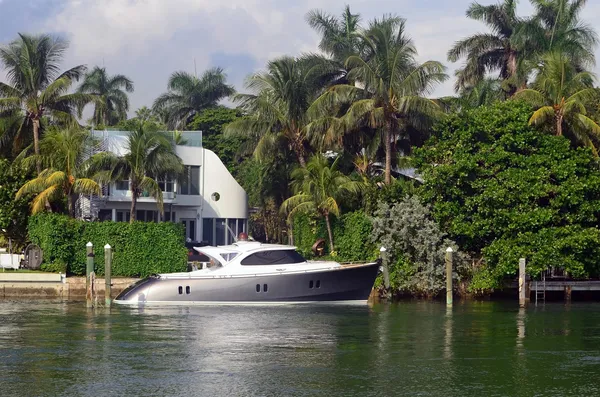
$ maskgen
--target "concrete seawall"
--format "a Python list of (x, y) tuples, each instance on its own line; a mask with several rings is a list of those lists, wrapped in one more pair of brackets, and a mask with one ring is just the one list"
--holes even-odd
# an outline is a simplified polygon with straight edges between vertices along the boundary
[[(85, 277), (65, 277), (64, 275), (39, 273), (8, 273), (0, 273), (0, 298), (24, 297), (55, 298), (73, 299), (80, 300), (85, 299), (86, 293), (86, 281)], [(112, 283), (111, 294), (113, 298), (130, 285), (140, 279), (135, 278), (113, 278)], [(98, 298), (104, 299), (105, 280), (103, 278), (95, 279), (95, 287)]]

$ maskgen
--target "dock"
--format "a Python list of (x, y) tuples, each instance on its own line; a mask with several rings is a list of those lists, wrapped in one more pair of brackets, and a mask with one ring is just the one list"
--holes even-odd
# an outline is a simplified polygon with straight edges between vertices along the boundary
[[(15, 298), (19, 297), (36, 298), (54, 298), (80, 300), (85, 300), (86, 294), (86, 277), (66, 277), (66, 275), (56, 273), (14, 272), (8, 271), (4, 272), (0, 271), (0, 298)], [(111, 294), (113, 298), (119, 293), (133, 283), (140, 279), (134, 278), (127, 278), (112, 278), (111, 287)], [(105, 280), (98, 277), (95, 281), (95, 290), (100, 298), (104, 301)]]

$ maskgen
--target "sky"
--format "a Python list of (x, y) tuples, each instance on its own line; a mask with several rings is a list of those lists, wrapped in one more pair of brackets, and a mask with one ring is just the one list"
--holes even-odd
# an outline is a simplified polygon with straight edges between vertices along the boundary
[[(278, 56), (318, 51), (319, 36), (305, 23), (305, 14), (312, 9), (320, 9), (339, 16), (347, 3), (353, 12), (361, 14), (364, 22), (386, 14), (394, 14), (406, 18), (408, 31), (416, 43), (420, 61), (435, 60), (444, 62), (451, 76), (461, 63), (453, 64), (447, 61), (446, 54), (454, 42), (474, 33), (487, 31), (483, 24), (466, 18), (465, 12), (472, 0), (178, 0), (0, 0), (0, 43), (5, 44), (14, 39), (18, 32), (59, 34), (68, 39), (70, 46), (63, 64), (65, 69), (80, 64), (105, 66), (109, 74), (124, 74), (134, 80), (135, 92), (130, 95), (131, 111), (145, 105), (150, 107), (154, 99), (165, 91), (168, 78), (172, 72), (181, 70), (200, 75), (206, 69), (215, 66), (223, 67), (230, 81), (239, 91), (244, 92), (244, 81), (247, 75), (263, 69), (267, 61)], [(589, 23), (600, 20), (600, 0), (589, 0), (582, 19)], [(433, 95), (440, 96), (453, 94), (453, 79), (437, 88)], [(518, 10), (521, 15), (531, 14), (531, 7), (526, 0), (522, 0)], [(498, 0), (480, 0), (480, 4), (493, 4)], [(5, 80), (4, 71), (0, 70), (0, 82)], [(596, 55), (600, 65), (600, 48)], [(600, 66), (595, 71), (600, 77)]]

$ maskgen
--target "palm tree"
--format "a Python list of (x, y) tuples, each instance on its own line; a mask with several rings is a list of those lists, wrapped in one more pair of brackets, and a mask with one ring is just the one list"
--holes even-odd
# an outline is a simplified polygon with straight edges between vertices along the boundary
[[(19, 33), (19, 38), (12, 42), (7, 46), (0, 48), (0, 58), (7, 72), (8, 84), (0, 82), (0, 110), (20, 110), (23, 116), (22, 121), (15, 135), (18, 143), (23, 141), (23, 135), (30, 126), (32, 130), (35, 154), (40, 155), (39, 142), (42, 116), (48, 115), (58, 121), (70, 124), (77, 124), (75, 116), (77, 110), (94, 99), (91, 95), (76, 93), (68, 93), (72, 83), (80, 78), (85, 71), (85, 66), (80, 65), (59, 74), (59, 64), (68, 45), (66, 41), (46, 35), (33, 36)], [(37, 172), (41, 173), (41, 165), (37, 164)]]
[(152, 120), (156, 118), (151, 109), (146, 106), (143, 106), (135, 111), (136, 118), (140, 121), (142, 122), (146, 122)]
[(593, 27), (581, 22), (579, 17), (588, 0), (531, 0), (536, 10), (535, 16), (526, 26), (526, 35), (530, 37), (531, 41), (535, 41), (542, 52), (561, 52), (566, 56), (581, 70), (595, 64), (594, 50), (598, 44), (598, 36)]
[(78, 194), (100, 194), (100, 187), (96, 182), (82, 176), (85, 168), (84, 154), (92, 141), (89, 133), (74, 127), (67, 129), (51, 129), (40, 142), (40, 155), (32, 155), (24, 160), (24, 166), (30, 166), (34, 164), (40, 164), (45, 167), (37, 177), (25, 183), (17, 192), (16, 200), (30, 193), (37, 194), (32, 203), (32, 214), (44, 211), (48, 203), (57, 201), (66, 198), (68, 203), (68, 209), (70, 216), (75, 217), (75, 204)]
[[(466, 14), (469, 18), (483, 22), (491, 29), (492, 33), (479, 33), (455, 43), (448, 53), (448, 58), (452, 63), (466, 56), (466, 64), (457, 75), (456, 90), (466, 87), (475, 85), (485, 77), (486, 73), (499, 71), (501, 80), (510, 80), (509, 96), (515, 92), (517, 87), (523, 85), (526, 72), (520, 72), (521, 63), (529, 57), (525, 50), (531, 47), (529, 42), (523, 42), (522, 37), (518, 37), (526, 22), (517, 16), (516, 11), (518, 0), (505, 0), (495, 5), (484, 6), (476, 2), (471, 4)], [(519, 46), (513, 44), (519, 40), (523, 43)]]
[(331, 166), (324, 156), (317, 154), (310, 158), (306, 168), (300, 167), (293, 171), (291, 185), (294, 192), (293, 196), (284, 201), (280, 210), (288, 216), (288, 221), (291, 225), (291, 220), (295, 214), (300, 213), (318, 214), (324, 218), (326, 223), (331, 251), (335, 251), (330, 219), (330, 215), (340, 216), (339, 202), (349, 195), (358, 195), (362, 190), (362, 184), (351, 180), (336, 168), (341, 157), (337, 157)]
[(349, 56), (360, 54), (364, 46), (361, 37), (360, 14), (352, 14), (348, 4), (339, 18), (320, 10), (311, 10), (306, 16), (307, 23), (321, 35), (319, 47), (327, 56), (313, 54), (303, 55), (303, 60), (311, 65), (317, 84), (326, 87), (337, 84), (348, 84), (348, 71), (345, 66), (345, 62)]
[[(368, 47), (364, 58), (357, 56), (350, 56), (346, 62), (351, 70), (349, 77), (360, 84), (333, 86), (311, 105), (310, 113), (312, 117), (324, 116), (330, 120), (326, 129), (326, 134), (339, 135), (359, 126), (366, 126), (382, 131), (385, 156), (385, 184), (391, 184), (392, 159), (395, 155), (395, 146), (400, 139), (411, 140), (410, 131), (415, 128), (422, 131), (430, 127), (433, 121), (442, 113), (437, 101), (422, 97), (430, 92), (436, 84), (446, 80), (445, 67), (438, 62), (430, 61), (418, 65), (415, 61), (417, 53), (412, 40), (405, 34), (405, 20), (395, 17), (385, 17), (380, 20), (374, 20), (363, 38)], [(330, 115), (335, 114), (348, 102), (352, 103), (343, 117), (336, 119)]]
[(600, 141), (600, 126), (587, 116), (586, 105), (595, 99), (597, 94), (593, 87), (594, 75), (589, 72), (578, 72), (575, 65), (560, 52), (546, 55), (539, 67), (538, 74), (531, 88), (523, 90), (515, 95), (514, 99), (523, 99), (531, 103), (537, 109), (532, 116), (529, 123), (533, 125), (548, 125), (558, 137), (564, 132), (569, 135), (573, 141), (590, 147), (597, 156), (597, 145)]
[(154, 129), (152, 124), (139, 122), (139, 127), (128, 135), (126, 148), (127, 154), (119, 156), (109, 152), (100, 153), (93, 157), (90, 172), (94, 174), (94, 178), (103, 183), (120, 180), (130, 180), (131, 210), (130, 218), (131, 222), (135, 221), (137, 201), (144, 192), (156, 199), (158, 208), (163, 214), (163, 193), (158, 183), (154, 178), (158, 176), (170, 178), (178, 178), (182, 173), (184, 168), (181, 159), (176, 155), (174, 143), (167, 134)]
[(129, 101), (126, 92), (131, 93), (134, 89), (133, 82), (125, 76), (120, 74), (112, 76), (108, 75), (105, 68), (96, 66), (90, 73), (86, 74), (82, 83), (77, 91), (81, 93), (91, 94), (97, 98), (94, 104), (94, 112), (92, 120), (94, 124), (107, 126), (114, 125), (120, 121), (126, 119), (129, 108)]
[(360, 35), (360, 15), (351, 13), (349, 5), (346, 5), (340, 18), (331, 15), (320, 10), (312, 10), (306, 15), (306, 19), (309, 25), (321, 34), (321, 40), (319, 44), (319, 48), (338, 62), (343, 64), (349, 56), (354, 55), (360, 52), (362, 42)]
[(486, 77), (472, 86), (464, 87), (460, 89), (458, 96), (441, 98), (440, 101), (449, 112), (456, 112), (465, 109), (473, 109), (482, 106), (486, 106), (505, 99), (505, 94), (502, 88), (502, 81), (496, 78)]
[(286, 146), (291, 149), (296, 156), (300, 165), (305, 168), (307, 151), (306, 145), (308, 120), (307, 111), (320, 87), (315, 83), (309, 62), (291, 57), (282, 57), (268, 63), (266, 72), (254, 74), (247, 80), (246, 87), (256, 94), (237, 94), (234, 99), (248, 115), (226, 126), (225, 131), (226, 136), (239, 135), (248, 137), (255, 146), (254, 154), (258, 158), (264, 158), (270, 153), (274, 153), (275, 148), (279, 146)]
[(168, 92), (161, 95), (155, 100), (153, 107), (153, 111), (158, 114), (165, 114), (168, 128), (184, 128), (193, 118), (198, 113), (207, 108), (217, 106), (219, 101), (236, 93), (233, 86), (226, 84), (226, 76), (221, 68), (214, 68), (206, 71), (200, 78), (185, 72), (180, 71), (172, 74), (168, 83)]

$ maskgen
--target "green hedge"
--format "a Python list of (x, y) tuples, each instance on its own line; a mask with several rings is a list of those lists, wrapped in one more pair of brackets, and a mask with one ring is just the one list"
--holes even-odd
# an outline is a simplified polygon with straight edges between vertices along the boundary
[(95, 270), (97, 274), (104, 275), (104, 247), (108, 242), (113, 248), (114, 256), (112, 266), (112, 275), (117, 276), (146, 276), (151, 274), (186, 271), (187, 265), (187, 251), (185, 247), (183, 225), (168, 222), (162, 223), (150, 223), (136, 222), (132, 224), (112, 222), (82, 222), (59, 214), (40, 214), (29, 217), (29, 237), (32, 243), (39, 245), (43, 251), (44, 261), (42, 268), (51, 271), (65, 271), (69, 274), (84, 275), (86, 260), (86, 244), (90, 241), (94, 244)]
[[(336, 252), (335, 260), (353, 262), (370, 261), (377, 258), (378, 253), (374, 243), (371, 241), (372, 221), (362, 210), (344, 214), (339, 218), (332, 218), (332, 230)], [(325, 240), (328, 246), (327, 230), (324, 219), (320, 218), (315, 218), (305, 214), (299, 214), (294, 219), (293, 229), (294, 239), (294, 244), (298, 247), (298, 251), (308, 258), (313, 256), (311, 249), (316, 240), (321, 238)]]

